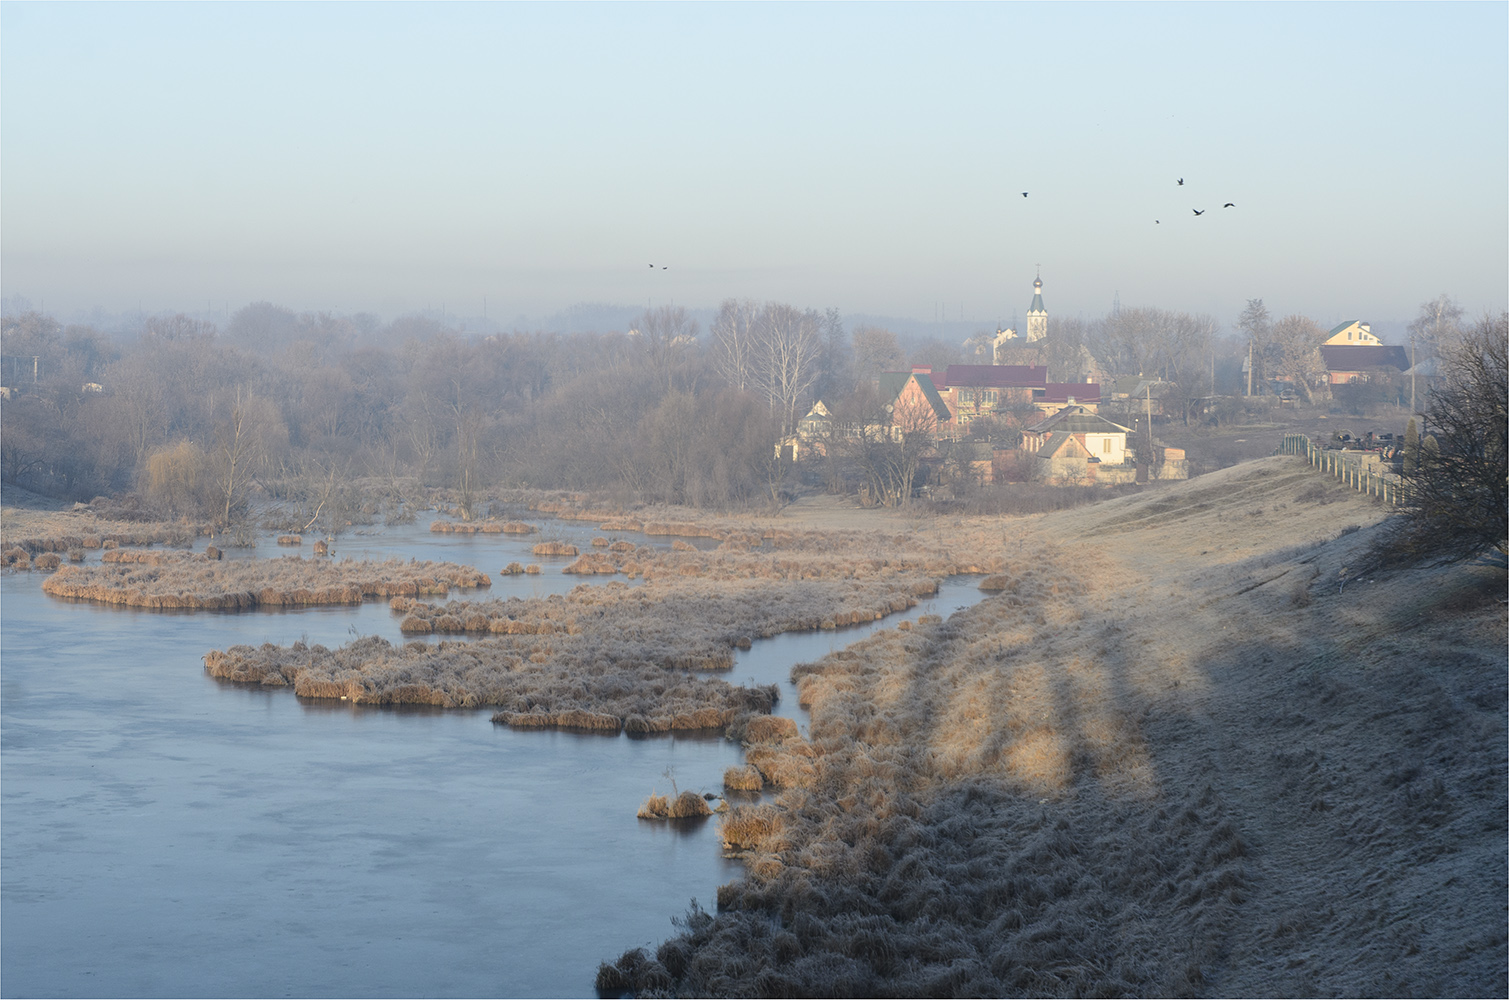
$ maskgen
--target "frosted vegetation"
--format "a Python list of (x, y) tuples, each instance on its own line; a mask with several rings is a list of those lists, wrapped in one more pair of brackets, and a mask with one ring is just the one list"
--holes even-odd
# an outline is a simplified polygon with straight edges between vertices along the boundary
[(295, 556), (274, 559), (222, 561), (196, 552), (132, 552), (104, 553), (113, 564), (63, 567), (45, 581), (42, 589), (53, 596), (143, 608), (203, 610), (246, 610), (255, 608), (360, 603), (366, 598), (396, 595), (447, 594), (451, 587), (472, 588), (491, 586), (490, 577), (474, 569), (451, 563), (392, 559), (383, 562), (307, 559)]

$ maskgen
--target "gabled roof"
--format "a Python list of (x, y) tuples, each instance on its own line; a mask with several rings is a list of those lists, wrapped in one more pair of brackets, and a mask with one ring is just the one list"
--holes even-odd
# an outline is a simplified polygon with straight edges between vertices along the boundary
[(944, 377), (945, 387), (994, 388), (1018, 388), (1022, 387), (1041, 388), (1046, 384), (1047, 366), (1015, 365), (968, 365), (958, 364), (948, 366)]
[(1327, 334), (1327, 339), (1339, 333), (1343, 332), (1348, 328), (1361, 322), (1357, 320), (1347, 320), (1332, 328)]
[(1071, 434), (1090, 433), (1132, 433), (1131, 429), (1115, 423), (1103, 417), (1090, 413), (1077, 405), (1066, 407), (1055, 414), (1027, 428), (1028, 432), (1043, 434), (1067, 433)]
[(883, 372), (879, 378), (879, 387), (881, 398), (888, 404), (894, 403), (909, 382), (915, 379), (920, 390), (932, 407), (939, 422), (947, 422), (953, 416), (946, 403), (942, 400), (933, 377), (926, 372)]
[(1072, 434), (1066, 431), (1062, 431), (1052, 434), (1037, 453), (1038, 457), (1046, 459), (1059, 458), (1090, 458), (1090, 453)]
[(1394, 368), (1403, 372), (1410, 367), (1407, 353), (1402, 346), (1394, 345), (1370, 346), (1323, 346), (1319, 348), (1324, 362), (1328, 370), (1334, 372), (1359, 372), (1373, 369)]
[(1098, 404), (1101, 399), (1101, 386), (1096, 383), (1046, 383), (1044, 395), (1035, 402), (1056, 403), (1066, 403), (1070, 399), (1087, 404)]

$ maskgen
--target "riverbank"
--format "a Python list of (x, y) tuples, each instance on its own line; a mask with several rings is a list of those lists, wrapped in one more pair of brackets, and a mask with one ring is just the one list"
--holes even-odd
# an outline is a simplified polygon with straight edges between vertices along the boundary
[(1039, 551), (1037, 584), (998, 595), (933, 627), (885, 631), (796, 672), (812, 717), (801, 777), (771, 803), (733, 810), (724, 826), (747, 860), (745, 876), (720, 890), (717, 914), (692, 911), (680, 936), (603, 968), (599, 986), (703, 995), (1096, 993), (1242, 995), (1501, 994), (1505, 993), (1505, 580), (1503, 567), (1484, 564), (1358, 575), (1385, 509), (1287, 458), (1271, 458), (1088, 508), (991, 524), (929, 521), (918, 532), (1008, 532), (1021, 547)]

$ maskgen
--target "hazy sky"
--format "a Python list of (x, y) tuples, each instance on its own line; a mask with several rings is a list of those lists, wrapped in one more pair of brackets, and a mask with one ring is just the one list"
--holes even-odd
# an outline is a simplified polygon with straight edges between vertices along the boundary
[(1039, 262), (1050, 312), (1093, 317), (1120, 303), (1208, 311), (1229, 324), (1248, 297), (1262, 297), (1276, 316), (1301, 311), (1319, 320), (1412, 318), (1421, 301), (1449, 291), (1473, 314), (1509, 305), (1509, 5), (1475, 4), (423, 4), (6, 4), (0, 5), (0, 287), (58, 312), (91, 307), (201, 310), (265, 299), (293, 307), (393, 313), (442, 305), (460, 315), (544, 314), (577, 302), (713, 304), (730, 295), (930, 320), (938, 308), (984, 325), (1025, 313)]

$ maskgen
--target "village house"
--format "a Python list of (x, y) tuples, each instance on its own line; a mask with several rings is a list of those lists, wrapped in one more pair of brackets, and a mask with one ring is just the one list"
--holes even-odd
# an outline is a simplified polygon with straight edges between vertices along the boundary
[[(1023, 431), (1022, 450), (1047, 458), (1061, 450), (1063, 439), (1072, 439), (1077, 442), (1079, 451), (1105, 465), (1124, 465), (1128, 459), (1127, 436), (1132, 430), (1089, 411), (1082, 406), (1066, 406), (1050, 416), (1030, 426)], [(1070, 448), (1067, 453), (1075, 453), (1076, 449)]]

